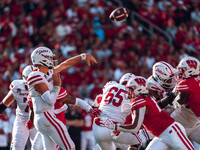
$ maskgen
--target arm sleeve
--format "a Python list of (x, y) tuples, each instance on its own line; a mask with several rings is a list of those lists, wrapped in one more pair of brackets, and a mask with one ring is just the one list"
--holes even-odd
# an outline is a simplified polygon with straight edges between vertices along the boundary
[(76, 98), (76, 102), (75, 105), (78, 106), (83, 109), (87, 111), (88, 112), (92, 107), (86, 102), (79, 98)]
[[(146, 108), (146, 106), (139, 108), (139, 111), (138, 122), (135, 128), (133, 129), (126, 129), (119, 126), (117, 130), (123, 132), (130, 132), (137, 133), (139, 130), (143, 122), (145, 114)], [(133, 115), (136, 114), (136, 110), (134, 110), (134, 114), (132, 114), (133, 122), (135, 122), (135, 118), (137, 118)]]
[(53, 105), (54, 105), (58, 96), (60, 89), (60, 87), (59, 86), (55, 86), (52, 92), (50, 94), (50, 91), (46, 91), (45, 94), (44, 92), (42, 96), (41, 94), (42, 99), (48, 104), (52, 106)]

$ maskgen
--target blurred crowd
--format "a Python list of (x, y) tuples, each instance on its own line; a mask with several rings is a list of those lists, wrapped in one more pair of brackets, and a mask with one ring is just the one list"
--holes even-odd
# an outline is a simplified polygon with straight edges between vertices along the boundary
[[(9, 85), (13, 80), (21, 78), (21, 72), (25, 66), (31, 64), (30, 55), (34, 48), (44, 45), (52, 49), (55, 54), (55, 58), (60, 62), (73, 56), (83, 53), (90, 53), (98, 60), (98, 64), (94, 64), (90, 67), (85, 63), (80, 63), (69, 69), (61, 73), (62, 83), (70, 95), (77, 97), (94, 99), (97, 94), (101, 93), (102, 86), (109, 80), (114, 80), (118, 81), (123, 74), (129, 72), (146, 77), (150, 77), (153, 64), (158, 61), (165, 61), (176, 67), (180, 59), (185, 56), (190, 55), (200, 58), (200, 2), (199, 0), (106, 0), (0, 0), (0, 102), (7, 93)], [(119, 22), (113, 22), (108, 18), (111, 11), (122, 5), (137, 13), (169, 33), (173, 41), (173, 45), (168, 45), (165, 38), (161, 33), (157, 32), (149, 36), (140, 25), (141, 22), (137, 19), (133, 20), (130, 15), (127, 20)]]

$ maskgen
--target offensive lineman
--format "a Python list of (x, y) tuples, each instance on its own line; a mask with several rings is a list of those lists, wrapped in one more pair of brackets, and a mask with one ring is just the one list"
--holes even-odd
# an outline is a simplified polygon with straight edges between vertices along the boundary
[[(109, 119), (113, 121), (114, 123), (118, 124), (118, 123), (122, 124), (126, 121), (126, 116), (130, 114), (128, 113), (126, 114), (121, 112), (122, 105), (125, 104), (130, 104), (130, 101), (127, 96), (128, 96), (128, 92), (124, 85), (119, 84), (115, 81), (111, 81), (107, 83), (106, 84), (103, 89), (103, 93), (99, 108), (102, 112), (100, 116), (94, 119), (93, 130), (94, 136), (98, 144), (101, 148), (103, 150), (115, 150), (115, 143), (130, 145), (141, 144), (141, 141), (142, 142), (140, 138), (137, 134), (123, 133), (113, 133), (111, 129), (106, 128), (106, 120)], [(101, 123), (104, 122), (103, 124)]]

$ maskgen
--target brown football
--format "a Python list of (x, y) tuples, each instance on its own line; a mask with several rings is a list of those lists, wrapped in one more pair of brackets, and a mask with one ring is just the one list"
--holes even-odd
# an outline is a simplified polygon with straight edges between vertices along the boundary
[(130, 12), (130, 10), (129, 9), (120, 7), (121, 8), (117, 8), (112, 11), (109, 17), (112, 21), (121, 21), (125, 19), (129, 16)]

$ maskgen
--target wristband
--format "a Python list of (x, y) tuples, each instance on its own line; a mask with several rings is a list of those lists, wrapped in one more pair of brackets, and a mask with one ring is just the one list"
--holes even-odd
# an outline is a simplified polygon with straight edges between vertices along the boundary
[(83, 53), (81, 55), (81, 60), (86, 60), (86, 55), (87, 54)]

